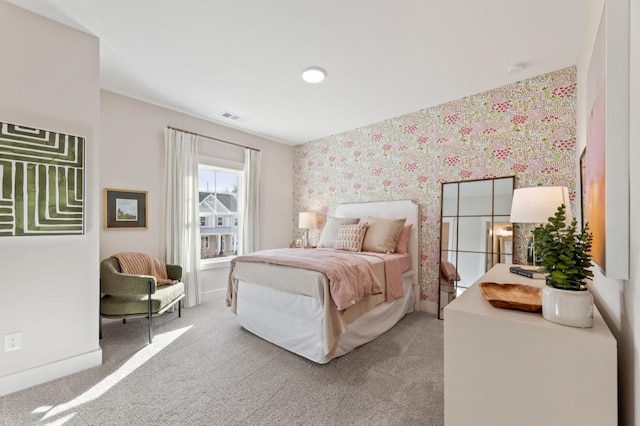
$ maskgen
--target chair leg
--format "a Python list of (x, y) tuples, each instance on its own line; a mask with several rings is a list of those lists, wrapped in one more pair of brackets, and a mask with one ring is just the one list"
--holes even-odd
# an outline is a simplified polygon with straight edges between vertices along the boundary
[(126, 318), (123, 318), (122, 323), (125, 324), (126, 324)]
[(179, 317), (180, 318), (181, 318), (181, 314), (182, 300), (180, 300), (178, 305)]
[(152, 343), (153, 338), (152, 333), (152, 304), (151, 295), (152, 285), (153, 285), (152, 281), (149, 281), (148, 284), (148, 339), (149, 343)]
[(101, 287), (102, 289), (101, 282), (101, 278), (99, 281), (99, 288), (100, 290), (98, 295), (99, 297), (99, 339), (102, 339), (103, 335), (102, 334), (102, 321), (101, 310), (102, 296)]

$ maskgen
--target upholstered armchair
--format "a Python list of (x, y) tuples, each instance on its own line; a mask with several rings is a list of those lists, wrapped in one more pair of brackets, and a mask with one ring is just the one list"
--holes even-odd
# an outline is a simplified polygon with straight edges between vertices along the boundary
[(153, 340), (152, 327), (152, 318), (165, 312), (173, 307), (178, 306), (178, 317), (181, 317), (181, 301), (184, 297), (184, 284), (180, 281), (182, 274), (182, 267), (178, 265), (166, 265), (167, 278), (175, 282), (168, 285), (158, 285), (158, 280), (153, 275), (138, 275), (122, 273), (119, 261), (116, 257), (109, 257), (102, 261), (100, 267), (100, 286), (101, 290), (100, 309), (100, 338), (102, 338), (102, 318), (121, 318), (125, 324), (127, 318), (136, 317), (148, 317), (148, 339), (150, 344)]

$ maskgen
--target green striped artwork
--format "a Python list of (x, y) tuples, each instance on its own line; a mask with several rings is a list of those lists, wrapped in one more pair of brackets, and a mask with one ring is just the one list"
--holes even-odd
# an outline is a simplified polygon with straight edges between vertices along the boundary
[(51, 235), (84, 234), (84, 138), (15, 124), (0, 122), (0, 236)]

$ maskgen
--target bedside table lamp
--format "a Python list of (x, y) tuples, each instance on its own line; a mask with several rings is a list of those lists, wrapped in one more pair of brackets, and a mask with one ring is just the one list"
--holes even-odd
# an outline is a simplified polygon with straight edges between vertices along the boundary
[(299, 228), (304, 229), (305, 233), (303, 237), (303, 246), (306, 247), (310, 245), (309, 236), (309, 228), (317, 228), (317, 217), (316, 213), (312, 212), (299, 212)]
[[(566, 222), (569, 223), (572, 219), (571, 209), (569, 203), (568, 187), (560, 186), (538, 186), (532, 187), (515, 189), (513, 193), (512, 203), (510, 217), (510, 222), (515, 223), (521, 223), (544, 224), (548, 222), (548, 218), (554, 215), (561, 204), (565, 204), (566, 208)], [(535, 240), (534, 242), (533, 232), (528, 245), (528, 253), (532, 253), (532, 263), (534, 267), (536, 260), (535, 253)]]

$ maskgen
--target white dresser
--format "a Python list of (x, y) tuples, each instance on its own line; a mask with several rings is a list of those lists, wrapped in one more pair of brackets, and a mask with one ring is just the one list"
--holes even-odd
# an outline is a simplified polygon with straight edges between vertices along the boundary
[(545, 281), (529, 279), (509, 272), (509, 265), (498, 264), (444, 309), (444, 332), (445, 426), (560, 426), (574, 425), (617, 426), (617, 343), (596, 308), (593, 328), (581, 329), (555, 324), (544, 319), (541, 314), (529, 313), (492, 307), (484, 298), (478, 287), (478, 282), (512, 283), (543, 286)]

